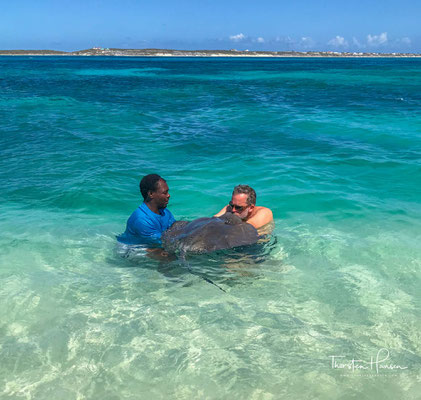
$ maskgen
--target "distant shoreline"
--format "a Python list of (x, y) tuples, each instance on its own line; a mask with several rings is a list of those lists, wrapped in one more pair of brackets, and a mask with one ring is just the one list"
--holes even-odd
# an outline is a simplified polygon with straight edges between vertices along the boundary
[(179, 50), (157, 49), (129, 49), (103, 48), (96, 47), (89, 49), (69, 52), (50, 50), (0, 50), (0, 56), (98, 56), (121, 57), (212, 57), (259, 58), (263, 57), (276, 58), (290, 58), (294, 57), (309, 58), (421, 58), (421, 54), (417, 53), (377, 53), (316, 51), (303, 52), (289, 51), (239, 51), (234, 49), (230, 50)]

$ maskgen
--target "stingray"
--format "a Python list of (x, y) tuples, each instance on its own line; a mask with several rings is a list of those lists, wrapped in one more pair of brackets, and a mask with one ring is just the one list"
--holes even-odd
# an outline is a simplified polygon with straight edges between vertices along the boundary
[(250, 224), (243, 222), (239, 217), (232, 213), (228, 212), (219, 217), (205, 218), (200, 218), (190, 222), (184, 221), (177, 221), (163, 234), (162, 239), (163, 246), (166, 251), (173, 252), (178, 252), (183, 255), (190, 253), (197, 254), (206, 253), (254, 244), (258, 241), (259, 237), (257, 230)]
[(194, 272), (191, 268), (186, 259), (187, 253), (198, 254), (207, 253), (219, 250), (224, 250), (232, 248), (254, 244), (258, 241), (259, 237), (257, 230), (251, 225), (242, 221), (239, 217), (234, 214), (228, 212), (220, 217), (204, 218), (197, 219), (190, 222), (186, 221), (177, 221), (162, 235), (162, 243), (165, 250), (173, 253), (178, 252), (182, 261), (186, 265), (189, 272), (200, 277), (225, 292), (225, 290), (208, 278)]

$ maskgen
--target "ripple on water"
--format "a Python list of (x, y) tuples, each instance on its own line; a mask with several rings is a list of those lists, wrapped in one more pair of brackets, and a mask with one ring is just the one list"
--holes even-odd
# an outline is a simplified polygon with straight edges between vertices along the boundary
[[(419, 60), (349, 60), (295, 59), (269, 60), (46, 58), (20, 58), (1, 58), (0, 108), (3, 124), (0, 139), (0, 178), (2, 182), (0, 224), (0, 359), (0, 387), (10, 398), (227, 398), (329, 398), (368, 397), (375, 399), (417, 398), (416, 373), (419, 363), (420, 191), (419, 78)], [(126, 219), (141, 201), (137, 183), (145, 173), (161, 173), (169, 183), (172, 196), (169, 207), (178, 219), (189, 219), (212, 215), (226, 205), (236, 183), (251, 184), (257, 191), (258, 204), (270, 207), (276, 217), (273, 239), (259, 247), (188, 258), (193, 275), (179, 259), (166, 263), (147, 258), (142, 251), (124, 258), (116, 248), (115, 236), (124, 230)], [(405, 371), (391, 371), (375, 377), (332, 369), (330, 355), (368, 360), (382, 348), (389, 348), (392, 363), (409, 366)], [(226, 294), (204, 280), (204, 276), (224, 288)]]

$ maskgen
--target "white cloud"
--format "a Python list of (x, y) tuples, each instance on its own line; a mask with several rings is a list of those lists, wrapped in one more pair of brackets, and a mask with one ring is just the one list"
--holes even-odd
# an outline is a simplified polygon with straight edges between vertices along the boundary
[(409, 45), (411, 44), (411, 39), (408, 37), (404, 37), (400, 39), (401, 43)]
[(311, 37), (302, 37), (300, 41), (300, 45), (305, 48), (309, 48), (313, 46), (314, 46), (315, 42), (314, 41)]
[(387, 36), (387, 32), (384, 32), (379, 35), (373, 35), (369, 34), (367, 37), (367, 44), (370, 46), (376, 46), (383, 45), (387, 44), (388, 40)]
[(295, 42), (290, 36), (282, 37), (277, 36), (275, 39), (276, 42), (291, 43), (295, 43)]
[(291, 49), (296, 45), (296, 41), (289, 36), (283, 37), (277, 36), (275, 39), (271, 40), (268, 41), (271, 43), (272, 43), (278, 47), (281, 46), (283, 50)]
[(263, 37), (259, 37), (255, 40), (259, 43), (264, 43), (265, 41)]
[(359, 48), (364, 48), (365, 46), (365, 45), (359, 42), (357, 38), (353, 37), (352, 41), (353, 45)]
[(278, 35), (275, 39), (276, 44), (277, 43), (281, 43), (287, 45), (292, 45), (296, 43), (296, 41), (290, 37), (288, 36), (284, 37), (280, 37)]
[(240, 33), (236, 35), (231, 35), (230, 37), (230, 41), (231, 40), (235, 42), (238, 42), (244, 40), (246, 38), (244, 34), (242, 33)]
[(290, 44), (294, 44), (295, 42), (295, 40), (288, 36), (285, 38), (285, 43)]
[(330, 40), (327, 44), (332, 46), (341, 47), (346, 47), (348, 46), (348, 42), (343, 38), (345, 37), (337, 36), (336, 37)]

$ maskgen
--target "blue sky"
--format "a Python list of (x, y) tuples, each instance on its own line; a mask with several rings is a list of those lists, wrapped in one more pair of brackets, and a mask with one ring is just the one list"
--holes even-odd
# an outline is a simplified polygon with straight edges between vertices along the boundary
[(401, 52), (421, 52), (421, 1), (409, 0), (350, 0), (346, 1), (332, 0), (280, 0), (240, 1), (204, 0), (200, 1), (182, 0), (175, 1), (161, 0), (156, 2), (137, 0), (55, 0), (15, 0), (2, 3), (0, 17), (0, 49), (51, 49), (69, 51), (95, 47), (195, 49), (282, 50), (307, 51), (311, 50)]

